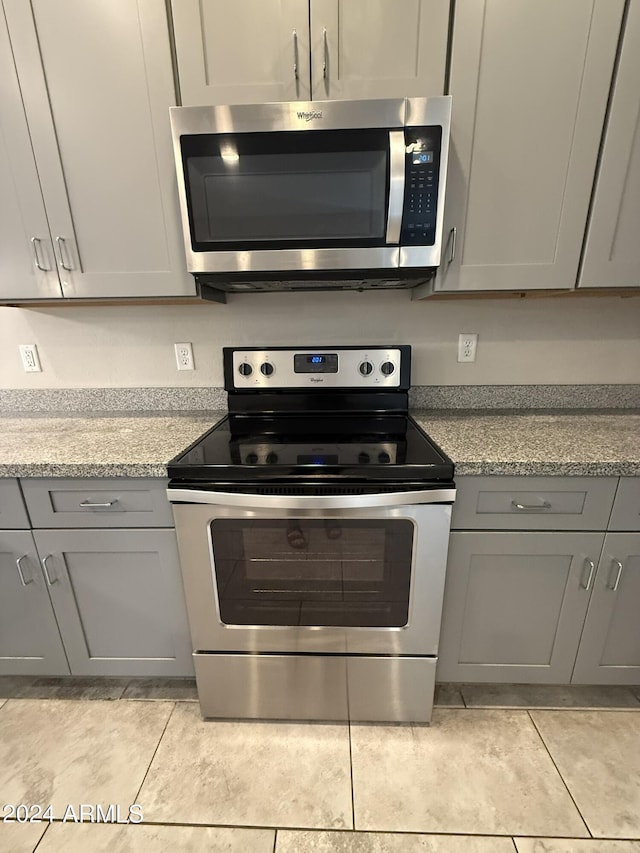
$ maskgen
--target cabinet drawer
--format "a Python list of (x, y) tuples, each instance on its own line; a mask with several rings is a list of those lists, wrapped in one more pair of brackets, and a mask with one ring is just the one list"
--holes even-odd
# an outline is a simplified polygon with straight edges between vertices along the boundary
[(457, 480), (457, 497), (453, 508), (452, 529), (575, 530), (606, 530), (616, 489), (617, 478), (553, 477), (497, 477), (462, 477)]
[(0, 479), (0, 529), (10, 530), (13, 529), (27, 529), (31, 527), (25, 506), (17, 479)]
[(34, 528), (83, 527), (173, 527), (173, 519), (170, 506), (166, 497), (166, 479), (86, 479), (24, 479), (22, 487)]
[(640, 477), (635, 478), (621, 478), (616, 494), (610, 522), (608, 529), (618, 531), (640, 531)]

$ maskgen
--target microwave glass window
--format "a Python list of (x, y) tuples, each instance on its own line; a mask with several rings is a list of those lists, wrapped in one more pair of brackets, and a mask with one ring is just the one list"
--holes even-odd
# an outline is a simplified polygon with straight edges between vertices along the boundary
[(275, 247), (299, 243), (309, 246), (340, 242), (364, 241), (364, 246), (384, 243), (386, 228), (388, 172), (388, 133), (368, 130), (351, 132), (346, 144), (343, 133), (338, 139), (333, 132), (302, 132), (298, 134), (245, 134), (227, 138), (185, 137), (183, 149), (193, 249), (246, 247), (253, 244)]
[(211, 524), (211, 538), (214, 557), (218, 604), (221, 623), (230, 625), (404, 627), (408, 621), (414, 526), (408, 519), (365, 520), (292, 518), (288, 519), (216, 519)]

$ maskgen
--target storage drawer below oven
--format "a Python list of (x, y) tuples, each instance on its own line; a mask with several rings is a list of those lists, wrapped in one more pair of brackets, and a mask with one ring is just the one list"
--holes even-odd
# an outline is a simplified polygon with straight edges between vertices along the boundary
[(195, 652), (194, 659), (202, 717), (210, 718), (317, 720), (375, 722), (431, 722), (437, 658), (430, 657), (313, 655), (229, 654)]

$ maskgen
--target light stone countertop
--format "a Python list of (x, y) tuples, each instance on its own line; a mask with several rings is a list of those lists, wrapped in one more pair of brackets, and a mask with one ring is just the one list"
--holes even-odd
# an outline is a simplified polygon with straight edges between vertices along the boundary
[[(640, 414), (634, 411), (596, 412), (558, 412), (523, 410), (510, 412), (417, 410), (412, 412), (417, 421), (456, 463), (456, 475), (555, 475), (640, 476)], [(18, 416), (0, 415), (0, 477), (166, 477), (166, 463), (193, 442), (226, 413), (220, 410), (185, 413), (23, 414)]]
[(559, 412), (523, 410), (507, 412), (467, 411), (422, 411), (412, 411), (414, 418), (456, 463), (456, 475), (523, 475), (640, 476), (640, 412), (602, 411)]
[(167, 413), (41, 414), (0, 417), (0, 477), (167, 477), (166, 463), (192, 443), (226, 413), (214, 410), (180, 414), (175, 412)]

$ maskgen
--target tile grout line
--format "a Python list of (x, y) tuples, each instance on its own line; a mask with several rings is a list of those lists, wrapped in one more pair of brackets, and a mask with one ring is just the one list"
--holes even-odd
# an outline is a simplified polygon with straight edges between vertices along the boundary
[(278, 834), (279, 829), (275, 828), (274, 834), (274, 838), (273, 847), (272, 853), (276, 853)]
[(151, 767), (164, 736), (170, 721), (172, 718), (177, 706), (177, 702), (174, 702), (170, 713), (157, 743), (146, 770), (141, 783), (137, 791), (134, 802), (138, 804), (138, 798), (145, 783)]
[(40, 838), (31, 852), (32, 853), (36, 853), (37, 850), (40, 846), (44, 838), (47, 834), (49, 831), (52, 824), (53, 823), (49, 822), (48, 826), (45, 827), (45, 829)]
[(511, 840), (514, 848), (515, 853), (519, 853), (518, 847), (514, 836), (511, 836)]
[(527, 710), (527, 714), (555, 768), (577, 811), (586, 829), (589, 834), (589, 838), (593, 839), (594, 837), (584, 816), (578, 805), (553, 756), (531, 714), (531, 710)]
[[(473, 839), (479, 838), (502, 839), (508, 839), (513, 841), (515, 837), (510, 834), (500, 834), (483, 832), (477, 833), (463, 833), (457, 832), (451, 833), (436, 831), (426, 833), (418, 830), (405, 831), (401, 830), (357, 830), (341, 828), (298, 826), (282, 826), (276, 827), (272, 825), (254, 824), (200, 823), (168, 821), (144, 821), (139, 824), (134, 824), (126, 822), (115, 823), (110, 825), (133, 827), (137, 826), (190, 828), (203, 829), (231, 829), (272, 831), (276, 833), (280, 831), (301, 832), (319, 834), (328, 832), (345, 835), (364, 835), (389, 834), (404, 837), (419, 837), (426, 835), (442, 838)], [(595, 838), (578, 837), (571, 835), (525, 835), (516, 837), (535, 840), (542, 838), (547, 838), (564, 841), (568, 840), (581, 842), (586, 841), (637, 843), (638, 837), (599, 836)], [(48, 824), (53, 825), (70, 823), (60, 818), (53, 818)]]
[(353, 766), (352, 735), (351, 737), (351, 720), (348, 721), (349, 745), (350, 773), (351, 793), (352, 817), (352, 831), (356, 832), (355, 819), (355, 794), (354, 789)]

